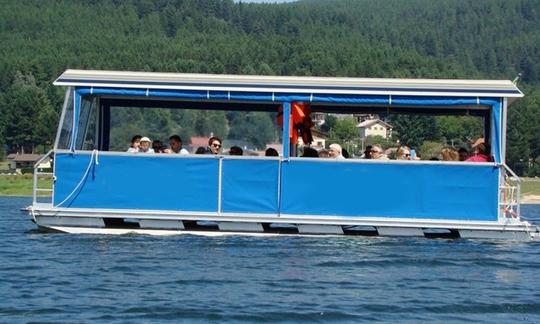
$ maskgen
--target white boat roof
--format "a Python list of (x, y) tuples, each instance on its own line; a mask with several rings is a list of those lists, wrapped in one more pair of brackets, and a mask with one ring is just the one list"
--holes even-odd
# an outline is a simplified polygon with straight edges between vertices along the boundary
[(220, 91), (290, 93), (325, 94), (429, 96), (490, 97), (499, 97), (516, 98), (523, 97), (523, 93), (510, 80), (469, 80), (447, 79), (407, 79), (371, 78), (312, 77), (276, 76), (234, 75), (170, 73), (112, 71), (81, 70), (68, 69), (55, 81), (53, 85), (66, 86), (117, 88)]

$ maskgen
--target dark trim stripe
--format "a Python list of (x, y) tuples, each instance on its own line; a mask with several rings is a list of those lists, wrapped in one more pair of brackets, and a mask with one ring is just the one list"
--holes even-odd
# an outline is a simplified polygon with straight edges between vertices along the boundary
[(75, 84), (89, 84), (93, 83), (98, 85), (101, 84), (111, 84), (127, 86), (132, 85), (170, 86), (197, 87), (209, 87), (232, 88), (260, 88), (258, 89), (272, 88), (293, 89), (306, 92), (306, 89), (349, 91), (386, 91), (415, 92), (468, 93), (510, 94), (521, 94), (520, 90), (501, 90), (479, 89), (444, 89), (422, 88), (409, 88), (375, 87), (327, 86), (316, 85), (310, 86), (271, 84), (242, 84), (208, 83), (176, 82), (148, 81), (131, 81), (105, 80), (64, 79), (60, 78), (55, 81)]

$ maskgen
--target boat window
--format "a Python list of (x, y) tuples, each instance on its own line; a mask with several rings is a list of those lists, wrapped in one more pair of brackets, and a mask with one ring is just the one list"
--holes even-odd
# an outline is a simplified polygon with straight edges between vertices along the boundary
[[(89, 150), (99, 146), (99, 150), (126, 152), (133, 136), (138, 135), (159, 141), (164, 149), (168, 147), (169, 137), (178, 134), (182, 139), (183, 148), (194, 154), (199, 148), (206, 149), (209, 137), (216, 136), (223, 140), (221, 151), (226, 156), (233, 146), (236, 153), (240, 147), (242, 155), (263, 156), (268, 148), (273, 148), (283, 155), (282, 131), (277, 119), (280, 103), (257, 103), (186, 101), (164, 99), (112, 98), (82, 97), (76, 149)], [(326, 157), (330, 150), (330, 145), (335, 143), (341, 146), (344, 156), (352, 158), (363, 158), (368, 147), (378, 145), (388, 159), (397, 159), (402, 146), (406, 147), (404, 154), (412, 159), (431, 160), (449, 160), (442, 155), (443, 149), (464, 149), (471, 153), (476, 140), (480, 138), (489, 143), (491, 117), (489, 107), (469, 106), (445, 108), (437, 107), (400, 107), (332, 106), (313, 103), (310, 107), (312, 124), (310, 137), (301, 135), (293, 137), (297, 145), (292, 145), (290, 155), (312, 157), (317, 155)], [(70, 99), (63, 123), (58, 148), (69, 148), (73, 106)], [(306, 138), (312, 140), (309, 151), (305, 154)], [(96, 135), (99, 131), (99, 143)]]
[(70, 147), (71, 135), (73, 123), (73, 91), (70, 89), (68, 89), (64, 104), (65, 104), (64, 116), (59, 135), (57, 142), (57, 149), (69, 149)]
[(79, 119), (77, 137), (76, 145), (76, 149), (81, 150), (93, 150), (96, 145), (96, 138), (97, 108), (97, 98), (83, 97), (81, 104), (81, 109)]
[[(77, 137), (75, 143), (75, 150), (90, 150), (94, 149), (96, 145), (97, 123), (97, 98), (93, 97), (82, 97), (77, 128)], [(73, 119), (73, 92), (70, 90), (65, 102), (66, 106), (63, 122), (60, 131), (57, 148), (60, 149), (70, 149), (72, 135)]]
[[(311, 147), (319, 151), (328, 149), (331, 144), (335, 143), (339, 144), (350, 158), (364, 158), (366, 149), (370, 146), (379, 145), (389, 159), (396, 159), (399, 152), (400, 147), (405, 146), (405, 155), (410, 157), (413, 149), (412, 156), (416, 155), (416, 159), (427, 160), (443, 160), (442, 152), (444, 148), (456, 152), (462, 148), (472, 153), (475, 141), (482, 137), (489, 143), (489, 109), (461, 109), (443, 110), (409, 107), (402, 107), (397, 111), (392, 111), (382, 108), (339, 108), (313, 106), (311, 117), (314, 123), (312, 130), (313, 140)], [(299, 149), (296, 156), (301, 156), (304, 144), (300, 138), (299, 143)], [(448, 160), (448, 156), (444, 156), (444, 160)]]
[(151, 106), (142, 106), (134, 101), (123, 101), (121, 105), (110, 104), (110, 124), (108, 150), (113, 151), (124, 152), (129, 148), (131, 139), (135, 134), (147, 137), (154, 141), (159, 140), (164, 148), (168, 148), (169, 136), (174, 135), (179, 135), (183, 143), (183, 147), (191, 153), (195, 153), (199, 147), (207, 148), (209, 137), (216, 136), (223, 140), (222, 153), (227, 156), (232, 146), (240, 147), (243, 155), (252, 156), (264, 156), (265, 151), (269, 146), (277, 149), (280, 154), (282, 150), (281, 137), (281, 131), (276, 121), (277, 111), (277, 106), (271, 108), (272, 111), (254, 111), (234, 109), (217, 109), (211, 104), (207, 104), (207, 109), (191, 109), (189, 104), (182, 105), (175, 107), (179, 103), (153, 102)]

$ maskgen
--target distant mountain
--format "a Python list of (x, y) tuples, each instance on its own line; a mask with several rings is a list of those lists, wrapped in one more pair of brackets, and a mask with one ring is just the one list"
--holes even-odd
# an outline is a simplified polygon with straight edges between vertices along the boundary
[[(134, 1), (102, 0), (30, 0), (26, 1), (2, 1), (0, 19), (0, 109), (7, 112), (10, 101), (8, 94), (23, 86), (34, 85), (33, 91), (40, 94), (39, 99), (58, 110), (62, 99), (61, 90), (51, 87), (51, 82), (67, 68), (279, 75), (306, 75), (375, 77), (472, 78), (514, 79), (519, 72), (530, 93), (535, 93), (540, 81), (540, 0), (499, 0), (481, 1), (459, 0), (434, 1), (430, 0), (305, 0), (276, 5), (218, 0), (156, 0)], [(0, 116), (0, 141), (11, 145), (14, 138), (26, 138), (6, 134), (7, 113)], [(538, 151), (532, 141), (524, 140), (530, 152)], [(34, 136), (32, 141), (51, 142), (41, 136)], [(539, 156), (532, 153), (526, 158)]]

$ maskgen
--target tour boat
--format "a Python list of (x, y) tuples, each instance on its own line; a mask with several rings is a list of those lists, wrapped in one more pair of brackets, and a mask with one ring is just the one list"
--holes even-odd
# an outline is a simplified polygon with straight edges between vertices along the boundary
[[(509, 105), (524, 94), (509, 80), (454, 80), (268, 76), (66, 70), (53, 84), (67, 88), (54, 148), (46, 155), (53, 158), (53, 188), (43, 188), (39, 180), (45, 172), (35, 169), (33, 203), (28, 208), (30, 216), (40, 229), (72, 233), (120, 234), (137, 233), (160, 235), (186, 234), (225, 235), (317, 235), (414, 236), (432, 238), (483, 238), (528, 240), (539, 236), (539, 228), (520, 217), (520, 178), (505, 164), (507, 110)], [(490, 148), (493, 162), (476, 163), (465, 162), (306, 158), (295, 156), (295, 147), (290, 140), (296, 130), (291, 121), (293, 106), (299, 103), (309, 106), (312, 112), (337, 113), (391, 113), (480, 116), (484, 122), (484, 136)], [(263, 111), (282, 116), (282, 155), (275, 157), (257, 156), (154, 154), (135, 154), (110, 150), (111, 112), (117, 107), (130, 107), (235, 111)], [(44, 191), (53, 191), (50, 199), (43, 199)]]

